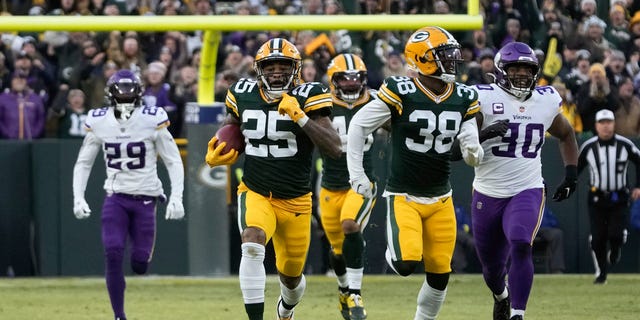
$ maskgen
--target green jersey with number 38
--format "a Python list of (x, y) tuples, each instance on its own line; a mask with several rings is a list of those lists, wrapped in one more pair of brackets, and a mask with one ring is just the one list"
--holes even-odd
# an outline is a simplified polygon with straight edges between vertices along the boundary
[[(251, 190), (265, 196), (283, 199), (291, 199), (311, 192), (311, 172), (313, 143), (300, 127), (286, 114), (280, 115), (278, 111), (279, 100), (271, 102), (260, 89), (257, 80), (242, 78), (229, 88), (225, 102), (228, 114), (232, 114), (239, 120), (246, 143), (242, 180)], [(329, 89), (321, 83), (314, 82), (301, 84), (288, 93), (297, 99), (301, 108), (311, 119), (316, 115), (327, 116), (331, 114), (332, 101)]]
[(414, 78), (393, 76), (386, 78), (377, 95), (391, 110), (391, 136), (392, 142), (391, 167), (386, 190), (393, 193), (403, 193), (423, 197), (434, 197), (444, 195), (452, 189), (449, 180), (450, 174), (450, 150), (463, 122), (474, 118), (474, 114), (479, 111), (477, 99), (478, 95), (474, 89), (459, 83), (447, 84), (444, 94), (436, 95)]

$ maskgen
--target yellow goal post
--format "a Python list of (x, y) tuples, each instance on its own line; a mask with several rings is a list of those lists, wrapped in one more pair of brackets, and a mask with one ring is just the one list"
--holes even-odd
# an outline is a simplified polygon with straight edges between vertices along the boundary
[(483, 28), (483, 18), (479, 11), (479, 0), (469, 0), (467, 13), (442, 15), (431, 14), (411, 15), (274, 15), (261, 16), (229, 15), (192, 16), (188, 15), (176, 16), (1, 16), (0, 21), (0, 32), (12, 32), (23, 31), (32, 32), (55, 31), (101, 31), (124, 30), (155, 32), (170, 30), (181, 31), (204, 30), (199, 74), (198, 101), (199, 105), (208, 105), (214, 102), (215, 69), (218, 47), (221, 37), (221, 32), (226, 31), (303, 30), (413, 30), (429, 25), (437, 25), (451, 31), (474, 30)]

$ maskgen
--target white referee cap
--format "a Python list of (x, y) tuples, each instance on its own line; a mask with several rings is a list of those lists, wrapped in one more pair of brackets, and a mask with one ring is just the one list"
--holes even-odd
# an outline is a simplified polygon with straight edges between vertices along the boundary
[(610, 110), (606, 109), (602, 109), (596, 113), (595, 118), (597, 122), (604, 120), (615, 120), (615, 118), (614, 113)]

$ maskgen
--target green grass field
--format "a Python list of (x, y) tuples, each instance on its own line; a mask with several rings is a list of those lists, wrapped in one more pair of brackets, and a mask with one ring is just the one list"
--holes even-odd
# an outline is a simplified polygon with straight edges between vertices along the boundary
[[(246, 319), (237, 277), (223, 278), (163, 277), (149, 276), (145, 277), (128, 277), (126, 308), (129, 320), (203, 320)], [(592, 275), (536, 275), (526, 315), (528, 319), (591, 320), (640, 319), (640, 275), (611, 274), (607, 285), (594, 287)], [(0, 319), (23, 320), (45, 319), (50, 320), (113, 319), (103, 278), (0, 278)], [(370, 320), (413, 319), (416, 296), (424, 277), (417, 275), (407, 278), (391, 275), (371, 276), (365, 275), (363, 293)], [(452, 275), (445, 304), (439, 318), (445, 320), (491, 319), (492, 299), (479, 274), (467, 275)], [(296, 311), (296, 320), (339, 320), (335, 279), (323, 276), (307, 276), (307, 293)], [(265, 319), (275, 319), (275, 303), (280, 290), (275, 276), (269, 276), (267, 282)]]

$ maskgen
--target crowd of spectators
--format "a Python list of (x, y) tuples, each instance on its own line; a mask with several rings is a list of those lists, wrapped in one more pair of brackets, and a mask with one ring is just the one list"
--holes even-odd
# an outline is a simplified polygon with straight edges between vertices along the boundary
[[(103, 106), (104, 88), (107, 79), (120, 67), (139, 73), (145, 84), (145, 102), (166, 108), (172, 121), (171, 133), (176, 137), (185, 137), (183, 122), (185, 104), (197, 101), (197, 75), (202, 44), (202, 31), (186, 32), (140, 32), (123, 30), (108, 32), (3, 32), (0, 41), (0, 131), (4, 139), (31, 139), (47, 137), (83, 138), (82, 119), (88, 110)], [(492, 82), (493, 56), (502, 45), (514, 41), (522, 41), (535, 48), (543, 67), (539, 79), (540, 85), (553, 85), (564, 98), (562, 109), (579, 136), (593, 136), (594, 114), (604, 108), (614, 111), (620, 121), (616, 127), (619, 133), (632, 138), (640, 136), (640, 0), (522, 0), (480, 0), (480, 12), (484, 17), (484, 26), (481, 30), (453, 32), (461, 44), (466, 62), (459, 67), (458, 81), (471, 85)], [(237, 1), (193, 0), (32, 0), (28, 1), (3, 1), (1, 10), (4, 15), (225, 15), (275, 15), (298, 14), (326, 15), (343, 14), (466, 14), (467, 1), (459, 0), (253, 0)], [(309, 30), (292, 32), (280, 31), (238, 31), (224, 32), (218, 52), (215, 95), (216, 101), (223, 101), (226, 88), (239, 78), (253, 76), (253, 58), (259, 45), (271, 37), (283, 37), (291, 40), (303, 55), (303, 77), (305, 81), (326, 81), (327, 63), (337, 54), (348, 52), (360, 55), (368, 66), (368, 85), (376, 90), (386, 76), (407, 74), (402, 54), (405, 40), (411, 31), (389, 31)]]

